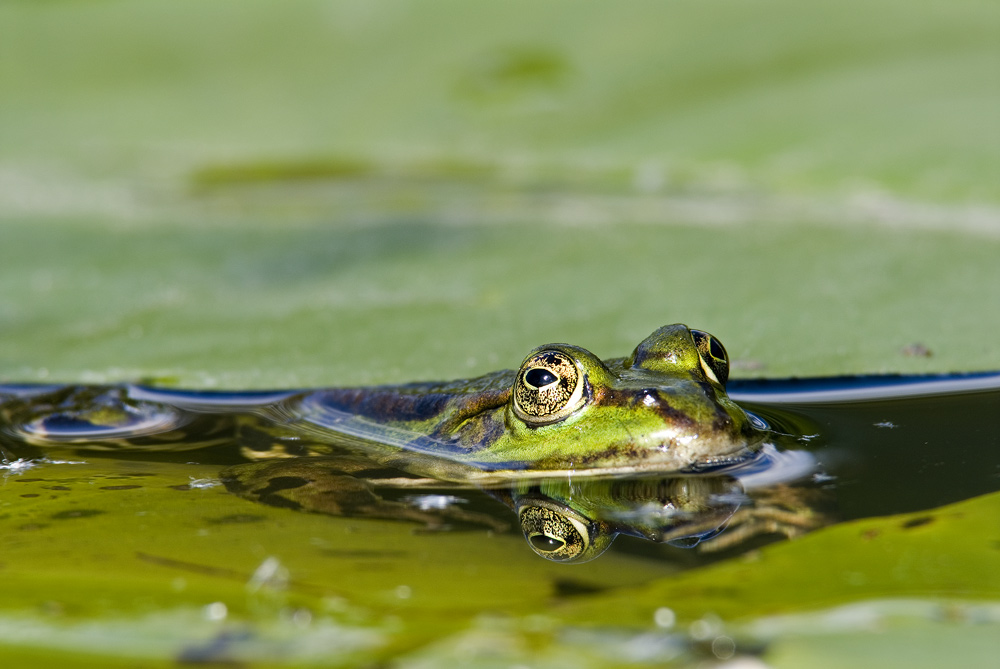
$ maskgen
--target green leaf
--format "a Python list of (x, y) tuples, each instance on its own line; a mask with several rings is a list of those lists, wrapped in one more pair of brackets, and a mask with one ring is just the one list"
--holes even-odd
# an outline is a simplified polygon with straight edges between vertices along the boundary
[(1000, 493), (993, 493), (929, 511), (859, 520), (830, 527), (793, 541), (776, 544), (738, 559), (691, 571), (636, 588), (597, 596), (567, 608), (568, 620), (641, 624), (653, 619), (658, 608), (668, 607), (680, 620), (692, 621), (709, 614), (728, 620), (744, 620), (783, 613), (823, 609), (852, 602), (892, 598), (943, 598), (959, 600), (1000, 601), (1000, 528), (995, 521), (1000, 515)]

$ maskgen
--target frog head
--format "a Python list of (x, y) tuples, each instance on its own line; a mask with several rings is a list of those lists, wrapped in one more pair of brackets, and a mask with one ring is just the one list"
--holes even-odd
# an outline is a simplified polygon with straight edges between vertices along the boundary
[(743, 461), (755, 453), (766, 433), (762, 424), (729, 399), (725, 389), (729, 368), (728, 355), (719, 340), (709, 334), (677, 323), (657, 329), (626, 358), (603, 361), (583, 348), (566, 344), (550, 344), (532, 350), (514, 375), (509, 397), (501, 409), (503, 425), (474, 457), (486, 469), (511, 469), (535, 472), (563, 471), (584, 474), (629, 474), (649, 472), (691, 472), (717, 468)]

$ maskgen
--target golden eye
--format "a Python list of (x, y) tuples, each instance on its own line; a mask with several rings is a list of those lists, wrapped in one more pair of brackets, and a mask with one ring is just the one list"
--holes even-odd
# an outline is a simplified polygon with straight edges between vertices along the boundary
[(520, 509), (519, 517), (524, 535), (530, 546), (539, 555), (552, 561), (573, 561), (585, 553), (590, 545), (590, 531), (584, 523), (568, 514), (561, 513), (548, 507), (530, 505)]
[(529, 498), (518, 501), (518, 516), (524, 536), (534, 552), (544, 558), (560, 562), (586, 562), (602, 554), (612, 543), (617, 533), (610, 530), (604, 523), (592, 521), (571, 507), (547, 498)]
[(513, 395), (515, 412), (522, 420), (534, 424), (546, 424), (561, 420), (569, 415), (582, 403), (583, 395), (584, 377), (573, 358), (559, 351), (542, 351), (532, 355), (523, 363), (514, 383)]
[(699, 354), (702, 369), (710, 380), (724, 386), (728, 380), (729, 370), (729, 361), (727, 352), (721, 342), (711, 334), (698, 330), (691, 329), (691, 333)]

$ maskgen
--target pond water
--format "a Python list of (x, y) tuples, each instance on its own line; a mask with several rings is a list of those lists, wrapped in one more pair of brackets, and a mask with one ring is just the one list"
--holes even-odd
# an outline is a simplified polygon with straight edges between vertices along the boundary
[(447, 483), (358, 460), (355, 446), (311, 458), (263, 457), (303, 454), (303, 438), (284, 410), (291, 392), (224, 393), (171, 391), (133, 386), (80, 387), (2, 386), (0, 513), (4, 539), (0, 570), (6, 584), (0, 612), (0, 657), (38, 661), (69, 657), (103, 666), (169, 666), (175, 663), (430, 666), (453, 661), (464, 666), (677, 666), (742, 659), (765, 666), (794, 666), (798, 644), (846, 638), (837, 652), (870, 653), (874, 630), (894, 648), (913, 635), (934, 641), (934, 652), (916, 661), (930, 664), (943, 652), (975, 663), (1000, 650), (1000, 441), (994, 424), (1000, 402), (1000, 374), (930, 377), (856, 377), (730, 382), (730, 395), (771, 429), (769, 445), (752, 461), (688, 475)]

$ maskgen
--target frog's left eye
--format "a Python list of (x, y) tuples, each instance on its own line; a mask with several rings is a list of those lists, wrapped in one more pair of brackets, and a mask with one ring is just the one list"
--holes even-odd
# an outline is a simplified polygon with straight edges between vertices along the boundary
[(546, 350), (533, 354), (522, 364), (515, 381), (513, 391), (513, 404), (515, 412), (523, 421), (536, 425), (542, 425), (562, 420), (579, 407), (583, 399), (584, 375), (573, 358), (565, 353), (555, 350)]
[(710, 380), (724, 386), (728, 380), (729, 370), (729, 361), (727, 352), (721, 342), (711, 334), (698, 330), (691, 330), (692, 337), (697, 348), (702, 369)]

